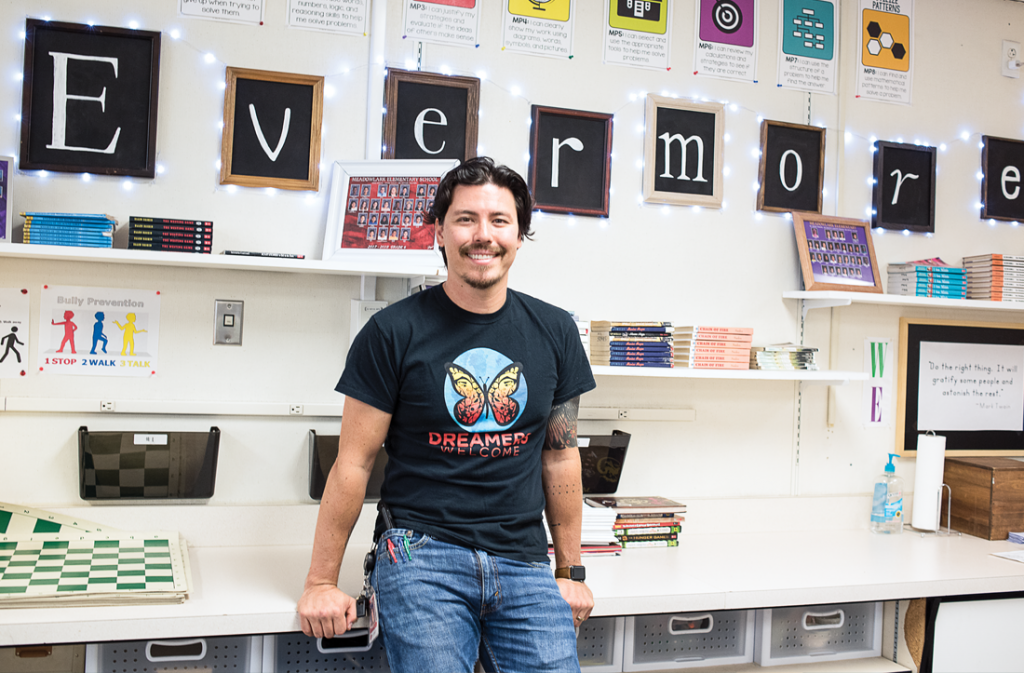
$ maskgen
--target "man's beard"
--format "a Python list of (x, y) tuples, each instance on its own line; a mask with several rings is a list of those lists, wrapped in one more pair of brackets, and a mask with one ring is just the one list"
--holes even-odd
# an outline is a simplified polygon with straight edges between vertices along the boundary
[[(478, 278), (467, 274), (461, 279), (469, 286), (475, 289), (483, 290), (488, 289), (498, 283), (502, 276), (500, 274), (487, 278)], [(497, 254), (496, 260), (504, 257), (506, 253), (505, 249), (499, 246), (485, 249), (475, 248), (471, 245), (467, 245), (460, 249), (460, 255), (470, 256), (471, 254), (484, 252)]]

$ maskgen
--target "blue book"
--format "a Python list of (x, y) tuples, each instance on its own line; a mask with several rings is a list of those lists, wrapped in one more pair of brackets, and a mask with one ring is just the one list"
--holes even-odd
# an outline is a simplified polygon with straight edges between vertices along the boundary
[(20, 213), (24, 217), (44, 217), (69, 218), (93, 220), (103, 220), (112, 222), (116, 222), (116, 219), (109, 215), (103, 214), (72, 213), (39, 212), (29, 211)]
[(672, 368), (674, 364), (670, 363), (611, 363), (610, 367), (611, 366), (643, 367), (666, 368)]
[(31, 241), (26, 244), (63, 246), (72, 247), (108, 248), (112, 248), (112, 240), (105, 243), (98, 242), (94, 243), (90, 242), (53, 241)]
[(26, 218), (24, 223), (27, 227), (28, 225), (45, 226), (76, 226), (84, 228), (102, 228), (112, 230), (115, 223), (101, 220), (82, 220), (49, 218), (34, 218)]

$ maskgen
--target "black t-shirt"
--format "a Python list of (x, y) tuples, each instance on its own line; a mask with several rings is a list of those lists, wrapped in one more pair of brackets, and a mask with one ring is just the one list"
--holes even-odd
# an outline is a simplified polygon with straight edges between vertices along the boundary
[(505, 305), (495, 313), (484, 315), (467, 312), (452, 302), (441, 285), (403, 300), (375, 314), (354, 340), (336, 390), (393, 415), (385, 445), (389, 457), (381, 492), (398, 526), (413, 529), (446, 541), (521, 561), (546, 561), (548, 548), (541, 518), (545, 503), (541, 479), (541, 455), (551, 409), (596, 387), (577, 329), (566, 311), (508, 289)]

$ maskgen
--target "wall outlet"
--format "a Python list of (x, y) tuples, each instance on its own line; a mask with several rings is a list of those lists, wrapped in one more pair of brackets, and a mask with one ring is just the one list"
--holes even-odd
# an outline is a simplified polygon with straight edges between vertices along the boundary
[(619, 420), (628, 420), (629, 418), (629, 410), (627, 409), (620, 409), (618, 412), (618, 416)]
[(299, 404), (291, 404), (289, 407), (289, 415), (303, 415), (303, 405)]
[(1002, 75), (1011, 78), (1020, 78), (1020, 67), (1017, 65), (1021, 59), (1021, 43), (1007, 40), (1002, 41), (1001, 61)]
[(114, 401), (101, 401), (101, 412), (116, 412), (116, 405)]

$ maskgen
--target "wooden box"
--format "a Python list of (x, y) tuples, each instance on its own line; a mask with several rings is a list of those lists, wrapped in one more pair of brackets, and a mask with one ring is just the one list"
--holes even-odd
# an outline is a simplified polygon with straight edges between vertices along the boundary
[[(1006, 540), (1010, 531), (1024, 531), (1024, 461), (1001, 457), (946, 457), (944, 465), (944, 481), (951, 488), (952, 510), (951, 527), (956, 530), (988, 540)], [(947, 525), (946, 499), (944, 494), (943, 499), (942, 526)]]

